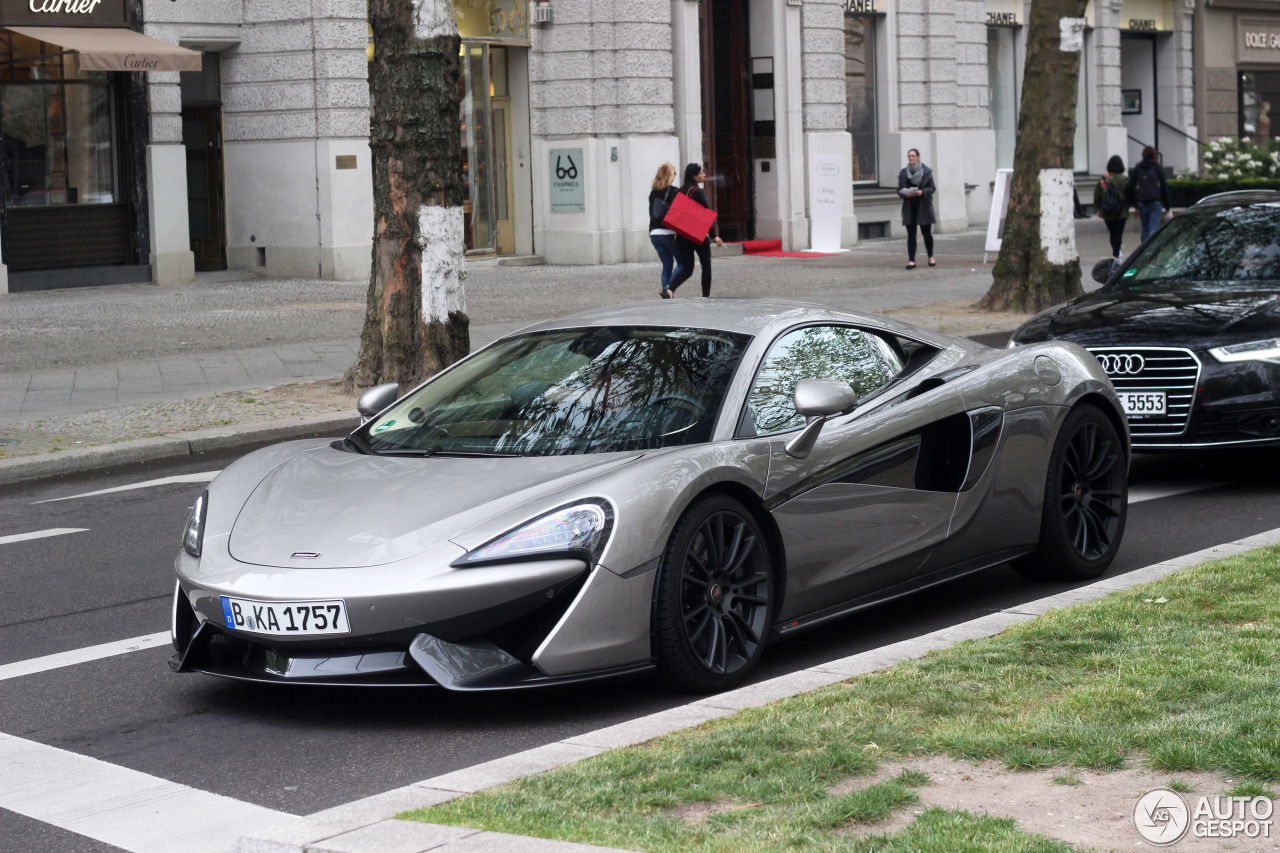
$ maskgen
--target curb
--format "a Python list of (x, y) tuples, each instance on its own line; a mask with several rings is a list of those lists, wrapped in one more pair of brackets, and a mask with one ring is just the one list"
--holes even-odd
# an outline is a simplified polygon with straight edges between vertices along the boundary
[[(307, 816), (280, 832), (265, 831), (238, 839), (232, 853), (373, 853), (390, 850), (438, 850), (442, 853), (476, 853), (499, 850), (520, 853), (571, 853), (609, 849), (457, 827), (396, 820), (394, 816), (405, 811), (437, 805), (474, 793), (576, 762), (616, 748), (640, 744), (660, 736), (889, 667), (968, 640), (989, 637), (1058, 608), (1097, 599), (1137, 585), (1159, 580), (1189, 567), (1280, 542), (1280, 528), (1202, 550), (999, 611), (923, 635), (788, 674), (632, 720), (435, 777)], [(391, 846), (390, 840), (406, 839), (408, 846)]]
[(245, 445), (311, 437), (344, 435), (360, 424), (356, 414), (332, 413), (295, 417), (267, 423), (224, 427), (176, 433), (159, 437), (129, 440), (109, 445), (71, 449), (66, 451), (0, 460), (0, 483), (5, 485), (77, 473), (96, 471), (123, 465), (169, 459), (241, 447)]

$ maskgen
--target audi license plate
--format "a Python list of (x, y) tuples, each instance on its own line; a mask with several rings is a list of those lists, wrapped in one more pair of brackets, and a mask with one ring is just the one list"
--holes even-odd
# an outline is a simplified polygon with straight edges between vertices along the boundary
[(286, 602), (265, 602), (220, 596), (224, 618), (227, 628), (255, 633), (279, 636), (306, 636), (349, 633), (350, 629), (344, 601), (340, 600)]
[(1166, 393), (1162, 391), (1118, 391), (1118, 395), (1126, 414), (1131, 416), (1166, 415)]

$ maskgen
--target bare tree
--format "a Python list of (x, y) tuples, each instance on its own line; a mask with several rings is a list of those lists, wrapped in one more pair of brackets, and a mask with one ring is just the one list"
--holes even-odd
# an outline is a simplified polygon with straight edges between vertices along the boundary
[(1084, 11), (1088, 0), (1031, 0), (1024, 79), (1015, 150), (1014, 169), (1003, 241), (993, 272), (993, 284), (978, 305), (987, 311), (1037, 311), (1082, 294), (1080, 266), (1075, 244), (1073, 192), (1074, 139)]
[(369, 16), (375, 47), (370, 83), (373, 112), (371, 134), (373, 158), (375, 219), (371, 276), (359, 356), (344, 378), (348, 390), (397, 381), (405, 389), (464, 356), (469, 350), (469, 320), (465, 312), (464, 271), (463, 159), (459, 121), (459, 41), (452, 0), (369, 0)]

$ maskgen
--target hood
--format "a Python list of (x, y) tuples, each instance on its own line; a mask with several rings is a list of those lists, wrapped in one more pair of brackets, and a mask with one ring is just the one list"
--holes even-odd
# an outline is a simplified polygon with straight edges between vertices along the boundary
[[(230, 534), (229, 549), (235, 560), (251, 564), (309, 569), (367, 567), (405, 559), (446, 541), (452, 536), (527, 501), (640, 458), (641, 452), (543, 457), (466, 458), (446, 457), (411, 458), (361, 455), (327, 448), (297, 456), (276, 467), (254, 490), (243, 505)], [(315, 557), (293, 557), (295, 553), (319, 554)]]
[(1195, 349), (1255, 340), (1280, 335), (1280, 290), (1265, 291), (1144, 293), (1108, 291), (1104, 288), (1038, 314), (1018, 329), (1012, 339), (1022, 344), (1058, 339), (1086, 346), (1124, 345), (1185, 346)]

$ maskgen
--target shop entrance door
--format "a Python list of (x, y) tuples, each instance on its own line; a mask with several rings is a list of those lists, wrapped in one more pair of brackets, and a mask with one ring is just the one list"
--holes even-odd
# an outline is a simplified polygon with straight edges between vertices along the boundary
[(226, 256), (223, 195), (220, 106), (191, 106), (182, 108), (183, 143), (186, 151), (188, 208), (190, 240), (197, 271), (214, 271), (227, 269)]
[(702, 49), (702, 82), (704, 113), (704, 166), (707, 173), (706, 191), (713, 208), (717, 210), (719, 234), (726, 241), (740, 241), (754, 238), (754, 199), (752, 145), (751, 77), (748, 22), (748, 3), (737, 0), (710, 0), (701, 5), (700, 30)]
[(466, 187), (464, 210), (467, 252), (477, 254), (512, 254), (515, 249), (514, 224), (512, 220), (513, 188), (510, 172), (511, 132), (511, 104), (508, 69), (509, 52), (506, 47), (484, 43), (465, 42), (461, 49), (461, 125)]

